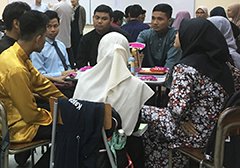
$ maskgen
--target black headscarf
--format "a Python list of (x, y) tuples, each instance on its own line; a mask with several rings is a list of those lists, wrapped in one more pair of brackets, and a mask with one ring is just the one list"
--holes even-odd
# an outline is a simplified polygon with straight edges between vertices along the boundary
[(230, 70), (226, 63), (230, 59), (228, 47), (225, 39), (221, 32), (209, 21), (205, 19), (199, 18), (195, 18), (188, 20), (183, 20), (180, 25), (179, 32), (180, 44), (181, 42), (182, 56), (180, 63), (182, 63), (191, 66), (198, 70), (201, 73), (207, 76), (221, 85), (225, 90), (228, 94), (232, 94), (234, 91), (234, 87), (233, 78)]
[(214, 8), (210, 11), (210, 17), (215, 16), (222, 16), (226, 18), (227, 18), (226, 13), (223, 7), (218, 6)]

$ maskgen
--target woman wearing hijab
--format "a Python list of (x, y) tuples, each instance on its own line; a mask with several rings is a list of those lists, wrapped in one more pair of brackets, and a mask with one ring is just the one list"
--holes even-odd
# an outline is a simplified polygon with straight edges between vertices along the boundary
[(235, 3), (237, 4), (233, 4), (229, 6), (228, 5), (227, 14), (230, 19), (231, 17), (231, 20), (234, 24), (238, 26), (239, 30), (240, 28), (240, 3)]
[[(222, 16), (226, 18), (227, 19), (228, 19), (224, 8), (220, 6), (218, 6), (214, 8), (210, 11), (210, 17), (217, 16)], [(237, 39), (237, 37), (238, 37), (240, 33), (240, 29), (233, 23), (230, 21), (228, 22), (230, 22), (233, 33), (234, 38)]]
[(196, 12), (196, 18), (201, 17), (202, 18), (206, 18), (204, 19), (208, 18), (208, 11), (207, 7), (203, 6), (199, 6), (196, 11), (195, 14)]
[[(205, 144), (216, 122), (218, 115), (221, 112), (225, 99), (234, 92), (233, 78), (228, 66), (225, 63), (229, 58), (228, 48), (225, 39), (221, 33), (212, 23), (205, 19), (199, 18), (195, 18), (190, 20), (183, 20), (180, 25), (179, 32), (176, 36), (175, 47), (181, 47), (183, 53), (180, 62), (174, 66), (173, 75), (173, 80), (170, 93), (169, 94), (170, 99), (166, 108), (159, 108), (151, 106), (144, 106), (142, 109), (142, 117), (144, 121), (148, 123), (148, 129), (144, 135), (144, 139), (146, 162), (146, 167), (164, 168), (168, 166), (168, 149), (182, 146), (197, 147), (205, 147)], [(182, 155), (175, 153), (173, 156), (173, 166), (177, 168), (184, 167), (185, 160)]]
[(189, 12), (187, 11), (179, 11), (176, 15), (176, 17), (172, 25), (172, 27), (174, 27), (177, 31), (179, 29), (180, 23), (181, 23), (183, 19), (190, 19), (191, 17)]
[(214, 16), (207, 19), (212, 22), (220, 31), (224, 36), (226, 40), (231, 57), (233, 60), (235, 67), (238, 67), (236, 68), (240, 69), (240, 54), (235, 50), (237, 50), (237, 46), (235, 40), (233, 36), (233, 34), (230, 23), (227, 19), (221, 16)]
[(79, 79), (73, 97), (78, 99), (91, 101), (95, 102), (99, 102), (110, 103), (113, 108), (118, 112), (121, 117), (122, 121), (122, 127), (126, 135), (131, 135), (137, 122), (140, 111), (143, 105), (153, 94), (153, 92), (144, 82), (133, 76), (127, 67), (128, 59), (130, 55), (129, 45), (127, 39), (122, 35), (116, 32), (112, 32), (105, 35), (101, 40), (99, 44), (98, 51), (97, 64), (91, 69), (84, 72), (79, 75)]

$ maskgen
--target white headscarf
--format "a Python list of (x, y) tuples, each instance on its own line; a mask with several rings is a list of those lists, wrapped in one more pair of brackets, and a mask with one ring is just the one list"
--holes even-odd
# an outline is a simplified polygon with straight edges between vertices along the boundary
[(208, 18), (221, 32), (224, 36), (228, 45), (229, 51), (232, 58), (236, 67), (239, 69), (240, 69), (240, 54), (236, 51), (237, 49), (236, 43), (233, 34), (230, 22), (229, 21), (229, 20), (221, 16), (214, 16), (209, 18)]
[(208, 16), (208, 8), (205, 6), (199, 6), (195, 12), (199, 9), (202, 9), (204, 12), (204, 18), (208, 18), (209, 14)]
[(110, 103), (120, 115), (122, 120), (122, 127), (126, 134), (129, 135), (131, 134), (136, 124), (140, 110), (144, 103), (152, 96), (154, 92), (142, 81), (133, 76), (127, 68), (127, 64), (130, 53), (127, 39), (122, 35), (116, 32), (112, 32), (105, 35), (101, 40), (99, 44), (98, 51), (97, 64), (93, 68), (82, 73), (79, 76), (78, 82), (73, 97), (78, 99), (91, 101), (98, 102)]

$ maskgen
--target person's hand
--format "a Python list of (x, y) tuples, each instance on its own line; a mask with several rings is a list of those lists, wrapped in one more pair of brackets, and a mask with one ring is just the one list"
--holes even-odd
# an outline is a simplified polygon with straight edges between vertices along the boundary
[(67, 76), (71, 73), (73, 73), (77, 71), (75, 70), (66, 70), (68, 71), (63, 71), (62, 74), (62, 76)]
[(61, 84), (66, 84), (67, 82), (65, 80), (67, 76), (67, 75), (64, 76), (52, 77), (51, 81), (52, 79), (52, 82), (55, 82)]
[(181, 127), (186, 134), (190, 136), (196, 136), (198, 133), (196, 129), (195, 130), (195, 125), (191, 122), (193, 121), (186, 121), (188, 122), (184, 122), (181, 126)]

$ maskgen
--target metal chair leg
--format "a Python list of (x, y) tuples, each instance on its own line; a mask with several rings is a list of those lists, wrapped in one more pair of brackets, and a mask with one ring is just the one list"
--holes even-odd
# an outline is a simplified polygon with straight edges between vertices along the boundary
[(34, 153), (36, 149), (31, 149), (31, 167), (33, 168), (35, 163), (34, 154)]

